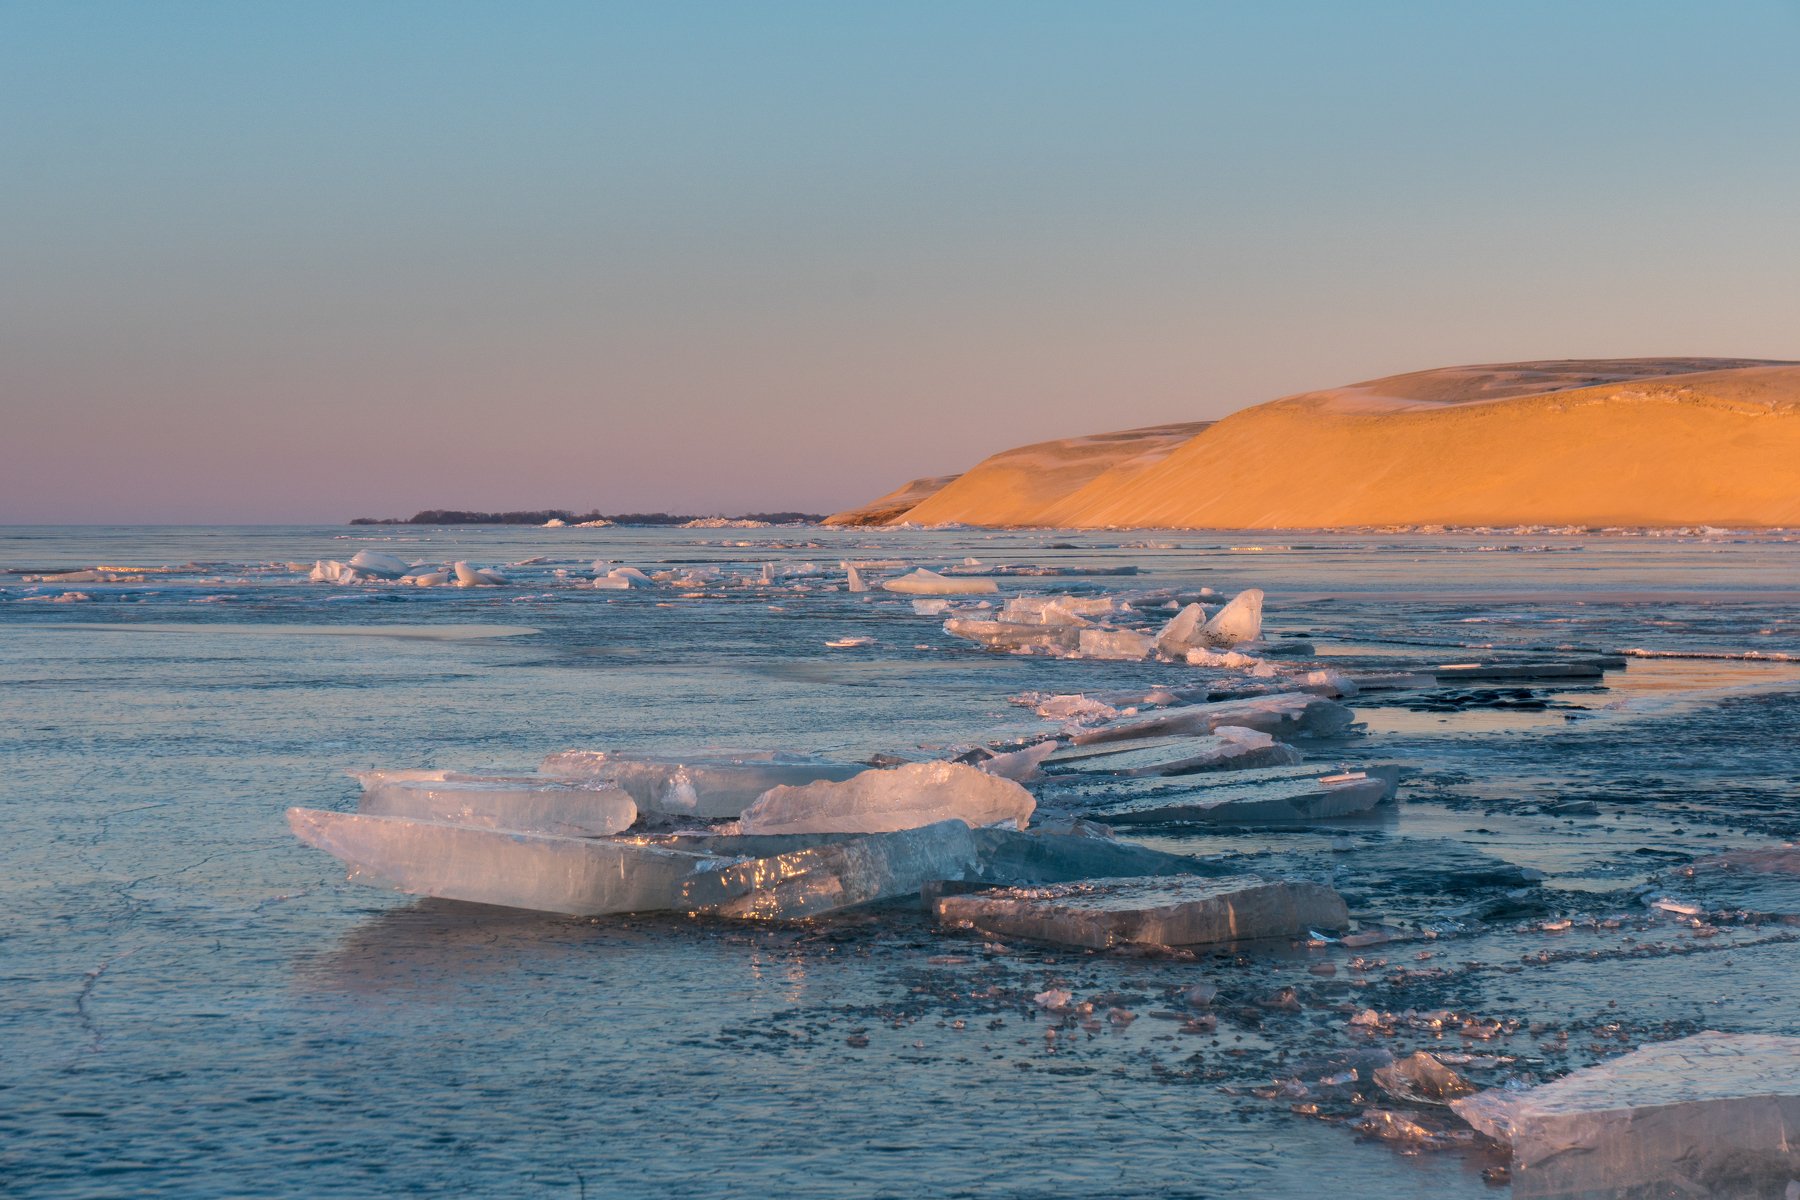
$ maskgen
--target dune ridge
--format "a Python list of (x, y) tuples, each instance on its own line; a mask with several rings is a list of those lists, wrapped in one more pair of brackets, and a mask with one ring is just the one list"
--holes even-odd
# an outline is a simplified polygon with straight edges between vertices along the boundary
[(887, 523), (1192, 528), (1319, 528), (1379, 525), (1800, 525), (1800, 362), (1688, 357), (1549, 361), (1440, 368), (1289, 396), (1251, 407), (1177, 437), (1178, 425), (1027, 446), (990, 457)]

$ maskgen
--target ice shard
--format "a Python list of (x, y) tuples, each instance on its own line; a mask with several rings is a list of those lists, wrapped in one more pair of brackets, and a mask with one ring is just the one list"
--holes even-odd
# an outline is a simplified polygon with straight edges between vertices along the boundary
[(1217, 648), (1228, 648), (1242, 643), (1257, 641), (1261, 636), (1264, 593), (1259, 589), (1252, 588), (1241, 592), (1201, 627), (1199, 637), (1204, 644)]
[(580, 837), (605, 836), (625, 830), (637, 819), (637, 806), (624, 791), (612, 783), (580, 784), (551, 779), (463, 777), (436, 780), (387, 780), (366, 787), (357, 807), (360, 813), (403, 817), (485, 828)]
[(1438, 683), (1451, 684), (1467, 680), (1504, 681), (1560, 680), (1587, 681), (1602, 679), (1605, 673), (1601, 665), (1590, 662), (1546, 662), (1519, 660), (1521, 661), (1453, 664), (1443, 664), (1432, 669)]
[(999, 777), (1016, 781), (1026, 781), (1038, 776), (1041, 763), (1058, 749), (1059, 744), (1051, 739), (1018, 750), (992, 755), (973, 764), (983, 771)]
[(1134, 630), (1120, 629), (1083, 628), (1078, 631), (1077, 649), (1084, 658), (1114, 661), (1135, 661), (1147, 658), (1155, 644), (1148, 635)]
[(869, 769), (863, 764), (837, 762), (778, 751), (711, 751), (687, 756), (639, 754), (626, 752), (570, 750), (550, 754), (539, 767), (544, 775), (577, 780), (612, 780), (625, 790), (644, 813), (709, 820), (736, 818), (764, 792), (778, 786), (845, 780)]
[(290, 826), (300, 840), (333, 855), (349, 866), (349, 880), (420, 895), (538, 911), (578, 915), (665, 910), (680, 906), (679, 883), (696, 869), (717, 864), (716, 858), (627, 842), (501, 831), (398, 817), (292, 808), (287, 813)]
[(1190, 603), (1182, 609), (1157, 632), (1155, 646), (1157, 653), (1165, 658), (1180, 659), (1191, 649), (1204, 644), (1200, 640), (1200, 631), (1206, 620), (1205, 608), (1198, 603)]
[(1189, 736), (1214, 732), (1221, 726), (1230, 725), (1253, 729), (1279, 737), (1306, 736), (1327, 736), (1342, 732), (1355, 719), (1351, 708), (1309, 693), (1283, 692), (1246, 698), (1171, 708), (1140, 718), (1080, 732), (1071, 739), (1079, 745), (1162, 736)]
[(890, 592), (912, 595), (948, 595), (993, 593), (999, 590), (993, 579), (979, 578), (951, 578), (920, 567), (913, 572), (881, 583), (882, 589)]
[(940, 921), (997, 934), (1097, 949), (1129, 944), (1179, 947), (1265, 938), (1302, 936), (1310, 930), (1342, 929), (1349, 923), (1344, 900), (1332, 889), (1314, 883), (1268, 881), (1250, 874), (1209, 878), (1167, 877), (1107, 879), (1034, 888), (1008, 888), (940, 898), (934, 907)]
[(1526, 1091), (1495, 1089), (1450, 1102), (1453, 1109), (1478, 1130), (1513, 1147), (1515, 1194), (1523, 1196), (1604, 1195), (1771, 1197), (1794, 1194), (1789, 1181), (1800, 1178), (1800, 1037), (1707, 1032), (1639, 1049)]
[(820, 916), (859, 904), (916, 894), (929, 882), (964, 879), (975, 867), (976, 853), (973, 831), (961, 820), (949, 820), (908, 830), (867, 836), (704, 870), (691, 875), (681, 884), (682, 904), (687, 910), (740, 919), (789, 920)]
[(1165, 852), (1114, 838), (1104, 832), (1105, 827), (1077, 821), (1072, 827), (1018, 831), (996, 826), (974, 830), (978, 862), (969, 878), (987, 885), (1030, 886), (1103, 878), (1222, 874), (1224, 870), (1198, 858)]
[(976, 827), (1010, 820), (1023, 828), (1036, 805), (1030, 793), (1014, 781), (960, 763), (929, 762), (884, 769), (867, 769), (848, 780), (772, 788), (742, 812), (740, 827), (744, 834), (827, 832), (876, 833), (914, 828), (954, 818)]

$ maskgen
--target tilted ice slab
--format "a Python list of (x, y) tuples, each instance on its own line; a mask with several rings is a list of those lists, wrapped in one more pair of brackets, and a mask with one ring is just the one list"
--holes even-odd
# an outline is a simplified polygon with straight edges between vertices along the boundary
[(679, 904), (679, 883), (696, 869), (718, 862), (706, 856), (624, 842), (494, 830), (398, 817), (289, 808), (289, 825), (300, 840), (333, 855), (349, 866), (349, 880), (407, 893), (537, 911), (581, 915), (672, 909)]
[(606, 836), (629, 828), (637, 818), (637, 804), (613, 783), (581, 784), (559, 780), (493, 779), (466, 776), (439, 780), (394, 780), (366, 787), (357, 807), (360, 813), (411, 818), (485, 828), (580, 837)]
[[(1101, 748), (1063, 760), (1064, 771), (1126, 778), (1182, 775), (1203, 772), (1299, 764), (1302, 753), (1265, 732), (1225, 724), (1209, 735), (1160, 740), (1141, 746), (1102, 743)], [(1121, 746), (1116, 752), (1108, 752), (1107, 745)]]
[(1238, 594), (1199, 629), (1199, 639), (1203, 644), (1216, 648), (1229, 648), (1238, 644), (1257, 641), (1261, 636), (1264, 593), (1259, 589), (1252, 588)]
[(1030, 780), (1038, 775), (1041, 764), (1060, 747), (1056, 741), (1044, 741), (1014, 751), (992, 754), (973, 763), (982, 771), (1002, 778), (1018, 781)]
[(1708, 1032), (1649, 1046), (1525, 1091), (1491, 1090), (1451, 1102), (1453, 1109), (1480, 1131), (1513, 1146), (1517, 1195), (1549, 1196), (1602, 1188), (1610, 1195), (1660, 1184), (1657, 1195), (1708, 1196), (1782, 1196), (1789, 1180), (1800, 1177), (1800, 1038)]
[(626, 752), (570, 750), (547, 755), (539, 768), (545, 775), (566, 779), (610, 780), (622, 787), (643, 812), (707, 820), (738, 818), (763, 792), (778, 786), (846, 780), (868, 769), (862, 764), (844, 763), (776, 751), (726, 751), (687, 756), (634, 754)]
[(772, 788), (743, 812), (740, 827), (745, 834), (824, 832), (883, 832), (914, 828), (953, 818), (975, 826), (1011, 821), (1023, 828), (1036, 805), (1030, 793), (1016, 782), (965, 764), (931, 761), (884, 769), (866, 769), (849, 780)]
[(1098, 949), (1124, 944), (1187, 946), (1264, 938), (1302, 936), (1310, 930), (1338, 929), (1348, 925), (1348, 911), (1342, 898), (1330, 888), (1307, 882), (1270, 882), (1251, 874), (1213, 878), (1173, 877), (1108, 879), (1038, 888), (1012, 888), (943, 897), (934, 906), (937, 917), (948, 924), (968, 926), (995, 934)]
[(949, 820), (914, 829), (866, 836), (701, 871), (687, 878), (681, 885), (683, 906), (690, 911), (743, 919), (790, 920), (820, 916), (856, 905), (918, 893), (929, 882), (963, 880), (976, 865), (976, 849), (972, 830), (961, 820)]
[(1309, 822), (1367, 813), (1394, 797), (1399, 768), (1390, 766), (1307, 777), (1240, 782), (1234, 775), (1206, 783), (1163, 784), (1126, 795), (1092, 814), (1110, 824), (1170, 824), (1174, 823), (1247, 824)]
[(952, 578), (921, 568), (908, 574), (885, 582), (880, 585), (884, 591), (912, 595), (947, 595), (993, 593), (999, 590), (993, 579), (964, 577)]
[(1210, 733), (1225, 725), (1244, 727), (1280, 737), (1305, 736), (1327, 736), (1342, 732), (1355, 719), (1351, 708), (1308, 693), (1288, 692), (1168, 709), (1143, 717), (1077, 733), (1071, 739), (1077, 745), (1160, 736), (1188, 736)]
[(1121, 629), (1083, 628), (1078, 631), (1077, 652), (1085, 658), (1115, 661), (1136, 661), (1146, 658), (1155, 646), (1151, 636), (1135, 630)]
[(1016, 831), (997, 826), (974, 830), (978, 861), (970, 877), (987, 885), (1031, 886), (1103, 878), (1219, 874), (1220, 869), (1202, 859), (1160, 851), (1103, 834), (1104, 827), (1076, 821), (1072, 829)]

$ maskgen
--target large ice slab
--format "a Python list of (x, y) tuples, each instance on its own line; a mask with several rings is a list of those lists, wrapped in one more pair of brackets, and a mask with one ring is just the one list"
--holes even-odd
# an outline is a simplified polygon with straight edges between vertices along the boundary
[(1012, 821), (1023, 828), (1036, 805), (1030, 793), (1014, 781), (970, 766), (949, 762), (929, 762), (884, 769), (868, 769), (847, 780), (772, 788), (743, 812), (740, 827), (745, 834), (820, 832), (883, 832), (914, 828), (949, 819), (959, 819), (972, 826)]
[(1212, 878), (1174, 877), (1108, 879), (1038, 888), (1011, 888), (942, 897), (934, 906), (939, 920), (996, 934), (1098, 949), (1126, 943), (1178, 947), (1266, 938), (1303, 936), (1310, 930), (1338, 929), (1348, 925), (1347, 907), (1334, 890), (1311, 882), (1270, 882), (1252, 874)]
[(994, 593), (999, 590), (993, 579), (964, 577), (951, 578), (920, 567), (911, 573), (883, 582), (880, 586), (884, 591), (912, 595), (948, 595)]
[(289, 808), (289, 825), (299, 840), (330, 853), (349, 866), (349, 880), (413, 894), (538, 911), (582, 915), (673, 909), (679, 905), (679, 883), (696, 869), (717, 863), (707, 856), (624, 842), (502, 831), (400, 817)]
[(1183, 775), (1192, 773), (1298, 764), (1303, 757), (1298, 750), (1264, 732), (1225, 724), (1208, 735), (1154, 740), (1149, 743), (1102, 743), (1098, 748), (1059, 759), (1063, 772), (1128, 778)]
[(1342, 732), (1355, 718), (1350, 708), (1309, 693), (1283, 692), (1259, 696), (1167, 709), (1139, 718), (1073, 734), (1073, 744), (1085, 745), (1150, 737), (1189, 736), (1212, 733), (1223, 726), (1236, 726), (1264, 732), (1277, 737), (1326, 736)]
[(1782, 1196), (1790, 1180), (1800, 1178), (1800, 1037), (1709, 1032), (1644, 1047), (1615, 1059), (1574, 1072), (1554, 1082), (1521, 1091), (1494, 1089), (1451, 1102), (1453, 1109), (1483, 1133), (1513, 1146), (1516, 1194), (1534, 1196), (1583, 1194), (1604, 1187), (1609, 1195), (1649, 1195), (1629, 1189), (1656, 1187), (1655, 1195), (1725, 1197)]
[(403, 817), (485, 828), (581, 837), (605, 836), (628, 829), (637, 818), (637, 805), (623, 790), (613, 783), (579, 784), (561, 780), (456, 776), (439, 780), (389, 780), (366, 786), (358, 805), (359, 813)]
[(1368, 813), (1393, 796), (1399, 769), (1379, 767), (1309, 778), (1238, 783), (1229, 776), (1205, 786), (1194, 783), (1173, 784), (1111, 804), (1094, 815), (1111, 824), (1279, 824), (1317, 821)]
[(928, 882), (964, 879), (976, 864), (976, 849), (972, 830), (961, 820), (949, 820), (913, 829), (871, 835), (709, 869), (690, 876), (681, 885), (683, 904), (690, 911), (743, 919), (792, 920), (819, 916), (857, 905), (918, 893)]
[(1603, 678), (1605, 670), (1596, 662), (1540, 661), (1518, 660), (1481, 663), (1445, 664), (1432, 668), (1437, 683), (1451, 684), (1471, 680), (1494, 681), (1524, 681), (1543, 680), (1594, 681)]
[(987, 885), (1030, 886), (1103, 878), (1221, 874), (1224, 870), (1202, 859), (1164, 852), (1106, 835), (1104, 828), (1077, 821), (1073, 828), (1018, 831), (995, 826), (974, 830), (978, 861), (970, 877)]
[(763, 793), (777, 786), (846, 780), (868, 769), (865, 765), (839, 762), (778, 751), (712, 751), (691, 755), (658, 755), (613, 751), (568, 750), (547, 755), (539, 768), (545, 775), (577, 780), (610, 780), (620, 785), (644, 813), (709, 820), (737, 818)]

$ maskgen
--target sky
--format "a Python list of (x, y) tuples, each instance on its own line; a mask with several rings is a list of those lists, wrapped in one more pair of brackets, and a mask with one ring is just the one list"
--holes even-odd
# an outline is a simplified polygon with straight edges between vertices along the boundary
[(1285, 393), (1455, 363), (1661, 354), (1800, 357), (1800, 0), (1435, 3), (831, 2), (121, 2), (0, 0), (0, 523), (333, 521), (429, 508), (827, 512), (1025, 442), (1223, 414)]

